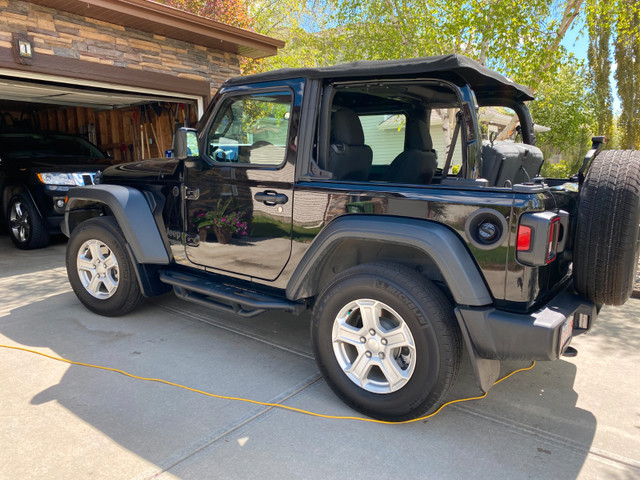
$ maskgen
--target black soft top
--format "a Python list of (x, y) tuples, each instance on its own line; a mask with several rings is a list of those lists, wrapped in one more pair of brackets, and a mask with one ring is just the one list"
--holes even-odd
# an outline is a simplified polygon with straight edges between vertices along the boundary
[(337, 79), (361, 78), (368, 77), (383, 78), (404, 77), (410, 75), (419, 76), (425, 74), (447, 79), (454, 75), (461, 78), (470, 85), (479, 99), (491, 97), (511, 98), (520, 101), (533, 100), (533, 94), (529, 89), (512, 81), (500, 74), (463, 55), (451, 54), (438, 56), (397, 60), (360, 61), (332, 66), (315, 68), (286, 68), (263, 73), (233, 78), (227, 81), (224, 86), (231, 86), (249, 83), (255, 83), (297, 78), (322, 79), (326, 78)]

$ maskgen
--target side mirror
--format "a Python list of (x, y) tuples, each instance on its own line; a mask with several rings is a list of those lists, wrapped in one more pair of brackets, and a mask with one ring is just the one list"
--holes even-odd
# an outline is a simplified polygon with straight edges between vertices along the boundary
[(187, 128), (182, 127), (177, 130), (174, 139), (173, 151), (175, 158), (183, 160), (191, 157), (195, 157), (199, 156), (198, 143), (197, 137), (195, 129)]

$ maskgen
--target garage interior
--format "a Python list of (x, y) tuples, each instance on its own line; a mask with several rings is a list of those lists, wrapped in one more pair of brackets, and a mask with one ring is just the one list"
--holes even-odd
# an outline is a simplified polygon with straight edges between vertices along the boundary
[(276, 54), (284, 42), (147, 0), (6, 0), (0, 18), (0, 130), (47, 131), (80, 135), (95, 144), (118, 162), (163, 157), (172, 147), (174, 130), (181, 126), (194, 126), (215, 92), (224, 81), (240, 72), (239, 58), (258, 58)]
[(165, 95), (76, 85), (72, 87), (62, 83), (30, 80), (20, 80), (0, 75), (0, 131), (41, 131), (67, 133), (82, 136), (99, 147), (117, 162), (138, 161), (142, 159), (164, 157), (172, 147), (175, 129), (185, 126), (195, 126), (199, 111), (198, 102), (194, 99), (169, 94)]

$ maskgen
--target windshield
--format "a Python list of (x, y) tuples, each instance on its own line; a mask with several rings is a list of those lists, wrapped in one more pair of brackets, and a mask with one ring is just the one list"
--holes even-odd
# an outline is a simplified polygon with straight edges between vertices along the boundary
[(85, 139), (76, 136), (60, 134), (40, 133), (10, 133), (0, 135), (0, 147), (5, 157), (10, 159), (29, 158), (38, 158), (49, 157), (95, 159), (104, 159), (105, 155), (96, 147)]

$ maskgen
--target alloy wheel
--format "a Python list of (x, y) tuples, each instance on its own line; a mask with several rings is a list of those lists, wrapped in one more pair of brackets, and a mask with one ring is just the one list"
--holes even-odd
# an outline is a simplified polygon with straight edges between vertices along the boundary
[(29, 239), (31, 234), (31, 226), (29, 214), (26, 206), (19, 201), (15, 201), (11, 206), (9, 217), (9, 224), (13, 237), (22, 243), (26, 243)]
[(385, 303), (371, 299), (358, 299), (344, 306), (337, 315), (333, 324), (332, 339), (335, 358), (345, 374), (353, 383), (370, 392), (381, 394), (391, 393), (399, 390), (410, 380), (416, 365), (416, 351), (414, 339), (408, 326), (399, 314)]
[(114, 295), (118, 287), (119, 281), (119, 272), (118, 263), (114, 253), (109, 246), (99, 240), (91, 239), (83, 243), (78, 251), (77, 260), (77, 272), (84, 288), (94, 297), (100, 299), (107, 299)]

